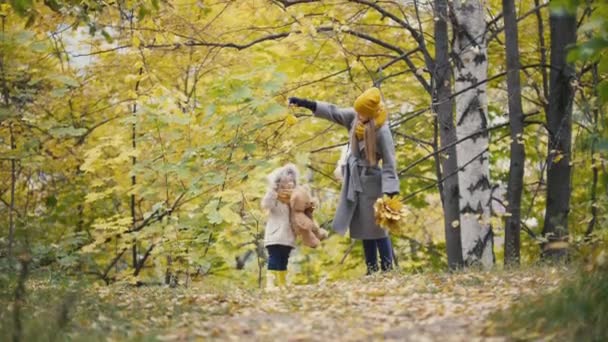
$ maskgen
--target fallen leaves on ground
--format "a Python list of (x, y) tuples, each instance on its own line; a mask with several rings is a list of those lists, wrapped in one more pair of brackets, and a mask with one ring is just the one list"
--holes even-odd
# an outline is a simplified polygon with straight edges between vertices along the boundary
[[(349, 281), (327, 282), (314, 285), (292, 286), (287, 289), (271, 292), (224, 286), (210, 286), (203, 283), (187, 288), (170, 288), (159, 286), (137, 288), (115, 285), (111, 286), (85, 287), (78, 296), (78, 302), (70, 313), (71, 321), (65, 333), (75, 339), (87, 337), (87, 340), (120, 340), (152, 337), (163, 341), (202, 340), (264, 341), (273, 340), (302, 341), (325, 340), (353, 341), (368, 340), (457, 341), (502, 340), (506, 338), (493, 337), (492, 323), (487, 321), (489, 314), (509, 307), (523, 296), (553, 290), (568, 272), (544, 267), (530, 271), (523, 270), (510, 272), (495, 271), (489, 272), (474, 271), (449, 274), (432, 273), (412, 275), (394, 273), (369, 277)], [(39, 306), (43, 290), (38, 294), (32, 293), (29, 303), (30, 321), (26, 322), (25, 328), (33, 332), (32, 338), (42, 337), (36, 334), (38, 322), (54, 320), (42, 318), (55, 312), (55, 304)], [(32, 281), (29, 286), (44, 289), (44, 284), (36, 285)], [(4, 324), (10, 321), (10, 314), (3, 317)], [(56, 289), (47, 289), (51, 294)]]
[(257, 299), (248, 298), (240, 303), (248, 303), (233, 307), (224, 315), (199, 322), (192, 322), (187, 329), (200, 332), (203, 337), (220, 340), (266, 340), (285, 339), (291, 341), (330, 340), (350, 341), (374, 339), (463, 341), (497, 339), (487, 336), (488, 325), (485, 321), (490, 313), (507, 308), (524, 295), (553, 289), (559, 284), (559, 273), (530, 276), (524, 272), (506, 273), (474, 273), (457, 274), (391, 275), (365, 278), (358, 281), (329, 283), (322, 285), (295, 286), (279, 292), (261, 293)]

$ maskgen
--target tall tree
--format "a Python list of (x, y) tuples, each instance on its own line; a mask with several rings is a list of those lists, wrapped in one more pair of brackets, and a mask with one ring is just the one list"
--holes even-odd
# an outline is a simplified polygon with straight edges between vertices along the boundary
[(518, 265), (520, 261), (521, 202), (525, 161), (525, 151), (522, 137), (524, 120), (521, 97), (520, 68), (520, 63), (517, 20), (514, 0), (503, 0), (503, 9), (506, 46), (507, 82), (510, 132), (511, 141), (510, 148), (510, 163), (507, 194), (507, 214), (505, 225), (505, 244), (504, 261), (505, 265)]
[(576, 43), (577, 20), (576, 15), (576, 5), (570, 8), (551, 11), (549, 19), (551, 40), (549, 106), (546, 116), (549, 133), (547, 172), (546, 212), (542, 234), (547, 240), (543, 247), (542, 257), (556, 260), (564, 257), (568, 251), (563, 244), (568, 237), (568, 216), (570, 209), (571, 181), (571, 144), (572, 112), (574, 93), (574, 84), (576, 80), (574, 66), (567, 61), (567, 55), (570, 47)]
[(435, 36), (435, 61), (433, 73), (433, 109), (438, 117), (441, 149), (447, 151), (442, 159), (442, 170), (444, 177), (443, 189), (444, 226), (449, 267), (453, 269), (461, 267), (463, 263), (462, 247), (460, 236), (459, 183), (456, 175), (458, 171), (457, 152), (454, 143), (457, 139), (453, 119), (451, 88), (451, 78), (449, 57), (448, 31), (447, 26), (448, 6), (446, 0), (435, 0), (435, 22), (434, 26)]
[[(14, 241), (15, 225), (14, 215), (15, 213), (15, 199), (16, 175), (16, 157), (14, 153), (16, 149), (15, 136), (15, 128), (11, 119), (8, 124), (10, 134), (9, 143), (12, 154), (10, 160), (11, 167), (10, 196), (9, 212), (8, 241), (7, 255), (10, 267), (12, 267), (12, 257)], [(0, 51), (0, 75), (2, 91), (2, 105), (0, 109), (4, 109), (8, 112), (10, 109), (10, 98), (8, 80), (5, 62), (4, 45)], [(1, 16), (1, 30), (3, 35), (5, 34), (6, 16), (3, 12)]]
[(460, 170), (458, 179), (460, 192), (460, 216), (462, 240), (462, 251), (465, 264), (469, 265), (481, 262), (486, 268), (494, 264), (493, 243), (493, 234), (490, 222), (491, 191), (488, 148), (489, 142), (487, 107), (486, 81), (488, 73), (485, 10), (480, 0), (457, 0), (453, 2), (452, 19), (454, 36), (452, 52), (456, 94), (455, 101), (457, 128), (456, 129), (457, 140), (473, 135), (472, 139), (467, 139), (458, 144), (456, 148)]

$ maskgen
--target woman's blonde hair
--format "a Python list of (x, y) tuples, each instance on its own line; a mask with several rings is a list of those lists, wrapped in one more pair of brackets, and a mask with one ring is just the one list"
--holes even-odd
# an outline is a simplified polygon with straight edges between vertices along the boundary
[[(366, 159), (371, 166), (377, 166), (376, 135), (376, 126), (374, 120), (369, 120), (363, 125), (365, 126), (364, 141), (364, 146), (366, 155)], [(351, 149), (358, 148), (358, 138), (357, 140), (355, 129), (352, 129), (350, 140)], [(356, 126), (360, 120), (356, 117), (354, 124), (356, 128)]]

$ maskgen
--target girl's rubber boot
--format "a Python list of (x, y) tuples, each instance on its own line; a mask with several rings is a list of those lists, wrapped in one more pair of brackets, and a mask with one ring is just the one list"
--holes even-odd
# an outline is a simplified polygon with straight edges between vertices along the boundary
[(287, 272), (286, 270), (284, 271), (276, 271), (277, 273), (277, 283), (276, 283), (279, 288), (286, 288), (287, 286), (287, 282), (286, 275), (287, 277)]
[(277, 274), (281, 271), (272, 270), (268, 270), (266, 274), (266, 282), (265, 291), (271, 292), (279, 290), (278, 289), (278, 281), (279, 275)]

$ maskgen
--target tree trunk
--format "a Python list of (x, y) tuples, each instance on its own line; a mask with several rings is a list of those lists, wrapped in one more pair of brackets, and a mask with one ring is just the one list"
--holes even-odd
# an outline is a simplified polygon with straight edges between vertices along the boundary
[(23, 332), (22, 313), (21, 311), (24, 306), (26, 298), (26, 283), (29, 273), (29, 264), (31, 261), (30, 255), (20, 257), (21, 268), (17, 282), (14, 294), (13, 311), (13, 327), (12, 342), (20, 342), (23, 337)]
[(546, 209), (544, 225), (542, 232), (547, 241), (543, 246), (542, 257), (555, 260), (566, 258), (567, 253), (566, 244), (568, 237), (568, 218), (571, 189), (570, 181), (571, 177), (571, 122), (574, 91), (572, 83), (576, 77), (573, 65), (567, 63), (568, 47), (576, 43), (576, 33), (577, 29), (576, 12), (572, 13), (563, 11), (559, 13), (552, 11), (549, 16), (551, 36), (551, 61), (549, 99), (549, 110), (547, 114), (547, 122), (549, 133), (549, 142), (548, 147)]
[(9, 219), (8, 251), (7, 259), (9, 264), (9, 268), (13, 269), (12, 268), (12, 258), (14, 242), (15, 224), (14, 218), (15, 206), (15, 199), (16, 177), (16, 162), (14, 153), (16, 149), (13, 126), (13, 122), (9, 123), (11, 152), (13, 152), (13, 156), (11, 158), (11, 175), (10, 196)]
[[(132, 124), (132, 147), (135, 154), (136, 151), (136, 136), (137, 102), (134, 102), (132, 108), (132, 114), (134, 120)], [(130, 206), (132, 222), (132, 229), (135, 229), (136, 225), (136, 204), (135, 195), (136, 194), (132, 193), (130, 199)], [(137, 241), (134, 239), (132, 247), (132, 264), (136, 274), (139, 273), (139, 266), (137, 254)], [(136, 184), (135, 168), (136, 164), (136, 157), (133, 155), (132, 160), (133, 173), (131, 177), (131, 183), (134, 188)], [(140, 81), (141, 80), (137, 80), (135, 87), (135, 92), (139, 91)], [(143, 72), (143, 67), (140, 67), (139, 72), (140, 77)]]
[[(599, 175), (599, 163), (596, 159), (596, 145), (598, 141), (599, 129), (598, 125), (600, 124), (599, 119), (599, 112), (601, 108), (599, 104), (597, 104), (593, 110), (593, 126), (597, 136), (593, 138), (590, 154), (591, 154), (592, 173), (591, 196), (590, 194), (591, 204), (591, 213), (592, 217), (588, 225), (585, 235), (588, 237), (593, 233), (598, 218), (597, 201), (597, 187)], [(595, 64), (592, 69), (593, 75), (593, 82), (594, 94), (597, 102), (599, 96), (598, 86), (599, 80), (598, 64)]]
[[(534, 13), (536, 13), (537, 20), (538, 34), (538, 40), (540, 55), (540, 62), (541, 66), (540, 70), (542, 78), (543, 92), (543, 101), (545, 112), (548, 112), (548, 83), (547, 68), (545, 67), (547, 63), (546, 58), (547, 52), (545, 40), (545, 34), (544, 23), (541, 10), (540, 9)], [(537, 8), (540, 6), (540, 0), (535, 0), (534, 3)]]
[[(493, 234), (489, 219), (491, 215), (491, 189), (489, 167), (489, 156), (487, 150), (489, 142), (489, 135), (486, 130), (488, 126), (486, 84), (474, 85), (487, 79), (487, 60), (486, 25), (484, 17), (484, 8), (480, 0), (470, 0), (466, 1), (456, 0), (454, 4), (452, 20), (454, 35), (453, 54), (455, 82), (455, 91), (459, 93), (465, 89), (471, 89), (455, 96), (457, 125), (456, 130), (458, 140), (479, 131), (484, 132), (462, 142), (456, 146), (460, 171), (458, 178), (460, 193), (460, 215), (463, 259), (466, 265), (481, 264), (485, 267), (490, 267), (494, 264), (493, 243)], [(475, 158), (479, 158), (476, 162), (468, 163)]]
[[(456, 140), (456, 134), (453, 119), (451, 92), (451, 80), (448, 45), (447, 15), (447, 0), (434, 0), (435, 6), (435, 22), (434, 26), (435, 36), (435, 64), (433, 68), (433, 109), (438, 117), (440, 140), (442, 148), (451, 144)], [(459, 188), (457, 176), (450, 176), (443, 182), (443, 189), (444, 225), (449, 269), (456, 269), (462, 267), (463, 263), (460, 233), (459, 206)], [(442, 171), (444, 175), (450, 175), (457, 171), (457, 161), (456, 148), (453, 146), (446, 149), (446, 154), (442, 155)]]
[[(8, 238), (7, 257), (9, 268), (12, 269), (12, 258), (14, 242), (14, 238), (15, 224), (14, 220), (15, 204), (16, 170), (15, 149), (16, 151), (15, 134), (13, 128), (13, 123), (9, 121), (10, 144), (10, 148), (13, 155), (11, 157), (11, 176), (10, 193), (9, 216)], [(0, 75), (2, 83), (2, 97), (5, 107), (8, 109), (10, 105), (10, 99), (9, 88), (7, 82), (7, 78), (4, 61), (4, 53), (0, 50)], [(3, 15), (1, 21), (1, 30), (4, 35), (5, 29), (6, 19)]]
[(438, 153), (439, 145), (439, 128), (438, 119), (436, 115), (434, 118), (434, 128), (433, 147), (432, 145), (433, 150), (436, 178), (437, 176), (437, 183), (441, 201), (442, 205), (442, 208), (445, 212), (445, 208), (443, 206), (445, 204), (444, 197), (443, 182), (441, 181), (443, 177), (441, 169), (441, 163), (440, 154)]
[(505, 241), (504, 264), (508, 266), (520, 264), (520, 241), (521, 219), (521, 197), (522, 193), (525, 161), (525, 151), (522, 139), (524, 119), (521, 100), (520, 65), (518, 45), (518, 28), (514, 0), (503, 0), (503, 7), (505, 34), (506, 39), (507, 77), (510, 135), (511, 139), (510, 152), (510, 164), (507, 193), (507, 215), (505, 223)]

